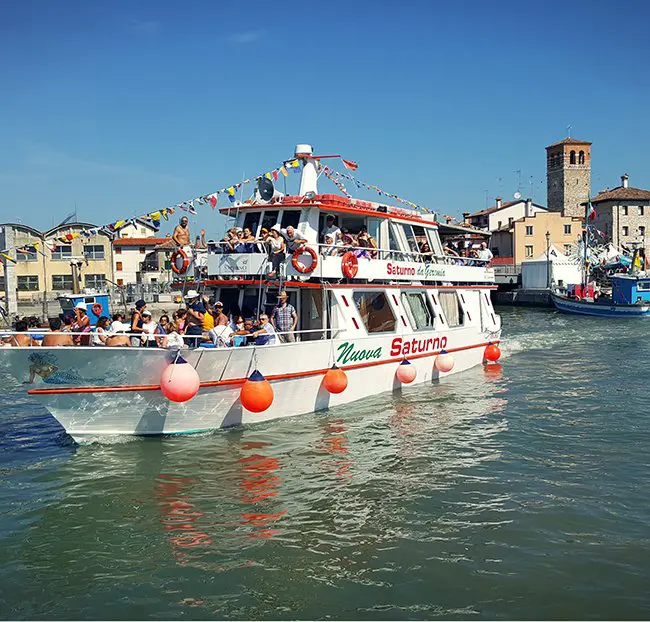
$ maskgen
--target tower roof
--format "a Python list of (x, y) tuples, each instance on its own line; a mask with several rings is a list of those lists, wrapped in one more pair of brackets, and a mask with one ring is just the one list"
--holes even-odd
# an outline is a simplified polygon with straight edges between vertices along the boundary
[(591, 142), (578, 140), (573, 138), (568, 137), (564, 139), (545, 148), (548, 149), (564, 145), (591, 145)]

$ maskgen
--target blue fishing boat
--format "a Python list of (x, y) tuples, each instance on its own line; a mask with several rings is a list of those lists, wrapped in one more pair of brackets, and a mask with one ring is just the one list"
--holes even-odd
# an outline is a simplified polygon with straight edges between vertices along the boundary
[(598, 297), (593, 299), (573, 297), (552, 293), (551, 297), (556, 308), (562, 312), (605, 317), (637, 317), (650, 315), (650, 275), (619, 274), (611, 277), (612, 285), (612, 291), (611, 296)]

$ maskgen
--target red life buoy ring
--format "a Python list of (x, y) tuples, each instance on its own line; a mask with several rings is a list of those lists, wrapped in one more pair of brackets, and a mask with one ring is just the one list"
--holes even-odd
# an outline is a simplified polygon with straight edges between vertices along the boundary
[(98, 316), (98, 317), (102, 315), (103, 310), (103, 306), (99, 302), (95, 302), (91, 307), (91, 309), (94, 315)]
[[(292, 255), (292, 265), (296, 271), (302, 274), (308, 274), (314, 271), (318, 264), (318, 257), (316, 252), (310, 247), (301, 246), (295, 250)], [(306, 266), (298, 261), (298, 258), (305, 253), (309, 254), (311, 257), (311, 263)]]
[(358, 272), (358, 260), (355, 254), (351, 251), (347, 251), (342, 257), (342, 262), (341, 266), (342, 272), (346, 277), (351, 279), (355, 277)]
[(189, 260), (187, 255), (182, 249), (178, 249), (171, 255), (171, 265), (172, 271), (176, 274), (180, 275), (185, 273), (189, 265)]

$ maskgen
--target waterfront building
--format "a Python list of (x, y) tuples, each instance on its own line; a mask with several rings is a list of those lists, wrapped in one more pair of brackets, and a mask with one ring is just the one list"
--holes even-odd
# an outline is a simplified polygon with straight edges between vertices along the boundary
[(585, 215), (582, 205), (589, 198), (591, 169), (590, 160), (590, 149), (592, 143), (571, 138), (566, 138), (561, 141), (546, 147), (547, 157), (547, 202), (548, 210), (552, 212), (558, 212), (565, 216), (581, 217)]
[(116, 234), (116, 239), (125, 238), (142, 238), (155, 237), (159, 229), (151, 224), (151, 222), (138, 218), (137, 218), (130, 221), (118, 230)]
[(576, 217), (564, 216), (556, 212), (539, 211), (529, 216), (521, 218), (492, 233), (491, 244), (493, 253), (499, 258), (497, 263), (513, 265), (516, 275), (520, 272), (519, 267), (523, 260), (535, 258), (546, 251), (551, 245), (555, 245), (563, 254), (568, 255), (574, 253), (581, 235), (583, 219)]
[(523, 217), (532, 215), (540, 211), (546, 211), (545, 207), (539, 204), (533, 203), (531, 199), (521, 199), (503, 203), (501, 197), (497, 197), (494, 205), (486, 209), (473, 213), (464, 213), (463, 215), (465, 222), (475, 228), (486, 229), (492, 232), (497, 231), (505, 227), (510, 225), (515, 221)]
[[(17, 291), (17, 300), (35, 303), (84, 289), (95, 290), (104, 288), (107, 280), (113, 280), (111, 236), (103, 231), (91, 237), (77, 235), (80, 231), (94, 228), (92, 224), (75, 222), (61, 225), (44, 232), (19, 223), (1, 223), (0, 248), (19, 249), (19, 253), (12, 249), (8, 254), (14, 261), (3, 259), (0, 269), (0, 286), (8, 302)], [(8, 295), (7, 290), (12, 290), (12, 296)], [(64, 240), (67, 235), (73, 239)]]
[[(589, 222), (601, 233), (604, 240), (610, 241), (617, 247), (641, 244), (645, 249), (646, 257), (650, 251), (650, 191), (629, 186), (629, 176), (625, 173), (621, 178), (621, 185), (615, 188), (603, 190), (590, 201), (595, 209), (595, 218)], [(582, 208), (584, 214), (586, 203)]]
[(168, 258), (175, 247), (171, 237), (124, 237), (113, 240), (113, 251), (114, 271), (116, 284), (121, 286), (132, 283), (143, 284), (157, 283), (168, 279), (170, 267)]

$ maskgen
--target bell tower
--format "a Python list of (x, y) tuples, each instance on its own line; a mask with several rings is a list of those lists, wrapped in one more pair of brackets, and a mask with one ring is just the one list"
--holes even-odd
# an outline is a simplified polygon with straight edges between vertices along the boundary
[(547, 207), (550, 212), (559, 212), (566, 216), (584, 216), (584, 207), (580, 205), (588, 200), (590, 192), (590, 148), (592, 143), (571, 138), (567, 138), (546, 148), (547, 154)]

